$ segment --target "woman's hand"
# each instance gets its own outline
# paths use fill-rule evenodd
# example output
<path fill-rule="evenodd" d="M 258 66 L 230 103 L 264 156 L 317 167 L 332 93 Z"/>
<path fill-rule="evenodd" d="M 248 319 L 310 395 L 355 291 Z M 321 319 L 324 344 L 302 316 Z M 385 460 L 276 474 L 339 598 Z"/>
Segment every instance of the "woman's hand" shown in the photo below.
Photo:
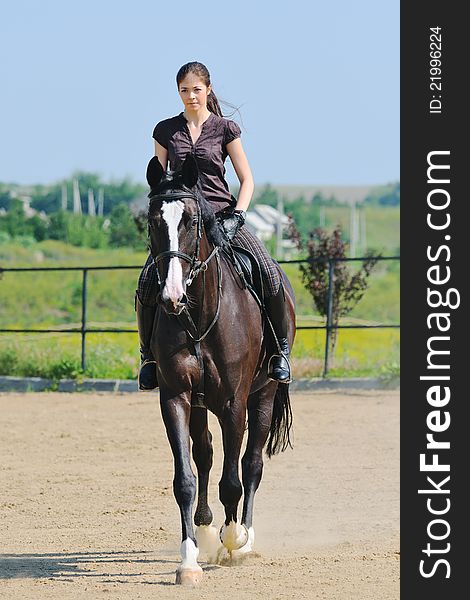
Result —
<path fill-rule="evenodd" d="M 232 241 L 235 236 L 240 228 L 244 225 L 246 218 L 246 214 L 244 211 L 235 209 L 230 213 L 225 213 L 229 216 L 224 216 L 222 224 L 224 231 L 229 241 Z"/>

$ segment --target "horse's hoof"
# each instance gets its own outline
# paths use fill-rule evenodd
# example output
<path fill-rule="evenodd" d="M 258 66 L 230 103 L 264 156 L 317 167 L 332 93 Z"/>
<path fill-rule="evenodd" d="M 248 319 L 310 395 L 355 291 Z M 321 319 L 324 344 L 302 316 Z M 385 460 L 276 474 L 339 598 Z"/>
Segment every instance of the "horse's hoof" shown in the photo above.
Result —
<path fill-rule="evenodd" d="M 249 532 L 245 525 L 241 525 L 232 521 L 228 526 L 223 525 L 220 531 L 220 539 L 222 543 L 229 552 L 239 549 L 247 544 L 249 537 Z"/>
<path fill-rule="evenodd" d="M 216 564 L 222 546 L 219 537 L 219 533 L 215 526 L 210 525 L 206 526 L 201 525 L 196 528 L 196 538 L 199 550 L 206 555 L 207 562 Z"/>
<path fill-rule="evenodd" d="M 246 543 L 238 549 L 232 551 L 232 559 L 236 560 L 244 558 L 249 555 L 253 553 L 254 539 L 255 541 L 254 530 L 252 526 L 248 530 L 248 539 Z"/>
<path fill-rule="evenodd" d="M 179 568 L 176 572 L 176 584 L 179 585 L 194 587 L 198 585 L 201 581 L 203 576 L 203 572 L 202 568 L 198 567 L 199 568 Z"/>

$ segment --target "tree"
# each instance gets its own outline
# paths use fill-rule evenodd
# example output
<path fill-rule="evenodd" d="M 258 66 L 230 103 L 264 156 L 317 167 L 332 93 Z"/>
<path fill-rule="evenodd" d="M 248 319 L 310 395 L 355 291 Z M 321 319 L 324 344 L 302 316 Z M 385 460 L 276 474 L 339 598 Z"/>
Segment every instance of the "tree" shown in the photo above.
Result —
<path fill-rule="evenodd" d="M 372 190 L 364 200 L 365 204 L 384 206 L 400 206 L 400 183 L 396 182 L 378 187 Z"/>
<path fill-rule="evenodd" d="M 1 183 L 0 186 L 0 209 L 8 210 L 10 205 L 11 197 L 10 192 L 9 190 L 4 188 L 4 187 Z"/>
<path fill-rule="evenodd" d="M 6 231 L 12 238 L 20 236 L 32 236 L 32 227 L 25 215 L 23 203 L 19 200 L 13 197 L 10 201 L 9 211 L 5 215 L 1 217 L 1 222 L 0 226 L 2 230 Z"/>
<path fill-rule="evenodd" d="M 61 206 L 61 186 L 57 185 L 54 185 L 48 188 L 39 185 L 34 187 L 32 195 L 31 207 L 38 211 L 43 211 L 47 213 L 51 213 L 60 210 Z"/>
<path fill-rule="evenodd" d="M 95 217 L 81 214 L 75 214 L 64 211 L 58 211 L 50 215 L 50 222 L 48 234 L 50 238 L 60 240 L 75 246 L 97 248 L 105 248 L 108 244 L 108 232 L 105 226 L 105 219 L 101 217 Z"/>
<path fill-rule="evenodd" d="M 25 215 L 23 202 L 15 198 L 11 198 L 9 204 L 9 209 L 7 213 L 0 217 L 0 230 L 6 231 L 10 238 L 14 239 L 20 237 L 33 238 L 38 241 L 42 241 L 48 237 L 48 222 L 39 215 L 33 215 L 29 218 Z"/>
<path fill-rule="evenodd" d="M 68 242 L 67 230 L 67 226 L 71 213 L 60 210 L 50 215 L 49 234 L 49 238 L 52 239 L 61 241 Z"/>
<path fill-rule="evenodd" d="M 137 198 L 145 195 L 148 188 L 140 184 L 133 183 L 129 178 L 125 178 L 120 181 L 112 181 L 108 184 L 103 185 L 105 201 L 104 202 L 104 213 L 107 214 L 111 213 L 114 208 L 121 203 L 128 204 Z"/>
<path fill-rule="evenodd" d="M 31 206 L 39 211 L 44 211 L 48 214 L 59 211 L 62 207 L 62 188 L 66 186 L 68 197 L 68 209 L 71 209 L 73 193 L 73 180 L 77 179 L 84 212 L 86 212 L 88 190 L 92 189 L 97 197 L 98 191 L 102 188 L 104 195 L 104 215 L 111 214 L 113 208 L 121 203 L 129 203 L 145 194 L 146 187 L 140 184 L 134 183 L 128 178 L 104 183 L 98 173 L 80 171 L 76 171 L 67 179 L 47 186 L 39 185 L 33 185 Z M 1 188 L 0 190 L 0 202 L 1 200 Z"/>
<path fill-rule="evenodd" d="M 34 215 L 27 219 L 32 231 L 32 234 L 36 241 L 42 241 L 48 238 L 48 223 L 42 218 L 38 215 Z"/>
<path fill-rule="evenodd" d="M 112 209 L 110 220 L 110 235 L 109 242 L 111 246 L 118 247 L 130 247 L 144 249 L 145 245 L 136 225 L 134 218 L 130 210 L 128 205 L 124 203 L 120 203 Z"/>
<path fill-rule="evenodd" d="M 256 197 L 254 199 L 254 204 L 266 204 L 271 206 L 277 208 L 279 201 L 279 194 L 276 190 L 272 188 L 270 184 L 266 184 Z"/>
<path fill-rule="evenodd" d="M 350 313 L 363 296 L 368 286 L 368 278 L 377 262 L 377 258 L 368 254 L 357 272 L 353 272 L 347 262 L 341 259 L 346 258 L 346 243 L 342 238 L 342 232 L 338 226 L 331 234 L 319 227 L 310 232 L 308 242 L 304 242 L 292 218 L 290 216 L 289 235 L 300 251 L 307 252 L 307 264 L 301 264 L 300 268 L 303 284 L 312 296 L 315 305 L 319 313 L 326 318 L 328 314 L 329 266 L 331 259 L 339 259 L 332 262 L 332 323 L 334 327 L 331 331 L 330 342 L 330 356 L 334 356 L 339 331 L 336 327 L 339 323 L 340 318 Z"/>

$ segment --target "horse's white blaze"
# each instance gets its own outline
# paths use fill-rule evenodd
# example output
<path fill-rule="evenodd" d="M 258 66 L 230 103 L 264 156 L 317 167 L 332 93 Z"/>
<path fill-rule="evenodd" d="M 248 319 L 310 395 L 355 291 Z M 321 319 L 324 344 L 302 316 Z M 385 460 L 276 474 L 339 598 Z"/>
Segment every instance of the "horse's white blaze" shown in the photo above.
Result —
<path fill-rule="evenodd" d="M 163 300 L 171 300 L 175 305 L 184 293 L 183 282 L 183 276 L 181 263 L 179 257 L 174 257 L 170 259 L 168 273 L 162 295 Z M 178 227 L 182 217 L 184 209 L 184 203 L 179 200 L 162 204 L 162 216 L 168 226 L 170 245 L 170 251 L 179 251 L 178 236 Z"/>
<path fill-rule="evenodd" d="M 193 569 L 198 569 L 199 567 L 197 560 L 199 554 L 199 550 L 194 543 L 192 539 L 188 538 L 182 542 L 181 547 L 181 553 L 182 561 L 180 567 L 182 569 L 188 568 Z"/>

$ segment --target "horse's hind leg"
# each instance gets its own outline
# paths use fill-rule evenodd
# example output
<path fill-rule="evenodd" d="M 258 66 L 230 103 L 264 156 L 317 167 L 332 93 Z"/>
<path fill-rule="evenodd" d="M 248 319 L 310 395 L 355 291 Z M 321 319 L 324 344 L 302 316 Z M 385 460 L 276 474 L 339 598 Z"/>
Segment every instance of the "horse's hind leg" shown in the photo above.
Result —
<path fill-rule="evenodd" d="M 239 552 L 244 553 L 252 551 L 254 542 L 253 516 L 254 498 L 262 477 L 263 467 L 263 451 L 271 426 L 273 407 L 273 400 L 278 384 L 272 381 L 259 391 L 251 395 L 248 400 L 248 437 L 246 449 L 242 459 L 242 476 L 244 491 L 244 500 L 242 518 L 242 523 L 248 530 L 249 537 L 248 542 Z"/>
<path fill-rule="evenodd" d="M 183 394 L 171 397 L 162 389 L 160 395 L 161 412 L 174 458 L 174 467 L 175 471 L 173 483 L 174 494 L 180 509 L 182 526 L 182 538 L 181 551 L 182 561 L 176 573 L 176 583 L 191 585 L 197 584 L 202 576 L 202 570 L 197 561 L 199 551 L 197 547 L 192 521 L 192 509 L 196 493 L 196 478 L 191 468 L 189 442 L 189 437 L 191 402 L 189 394 Z"/>
<path fill-rule="evenodd" d="M 225 521 L 220 534 L 221 540 L 225 547 L 231 552 L 243 546 L 248 541 L 248 531 L 237 523 L 237 511 L 242 492 L 242 487 L 239 475 L 239 459 L 244 430 L 246 414 L 246 403 L 237 400 L 233 400 L 223 416 L 219 420 L 221 424 L 223 437 L 224 457 L 222 477 L 219 483 L 219 497 L 225 509 Z"/>
<path fill-rule="evenodd" d="M 212 512 L 208 504 L 208 491 L 209 475 L 213 462 L 212 435 L 208 428 L 208 415 L 207 410 L 200 408 L 193 408 L 191 413 L 190 424 L 190 433 L 193 443 L 192 454 L 198 473 L 198 500 L 194 520 L 196 527 L 196 537 L 199 549 L 206 555 L 209 562 L 216 562 L 220 543 L 217 529 L 211 525 L 213 518 Z"/>

